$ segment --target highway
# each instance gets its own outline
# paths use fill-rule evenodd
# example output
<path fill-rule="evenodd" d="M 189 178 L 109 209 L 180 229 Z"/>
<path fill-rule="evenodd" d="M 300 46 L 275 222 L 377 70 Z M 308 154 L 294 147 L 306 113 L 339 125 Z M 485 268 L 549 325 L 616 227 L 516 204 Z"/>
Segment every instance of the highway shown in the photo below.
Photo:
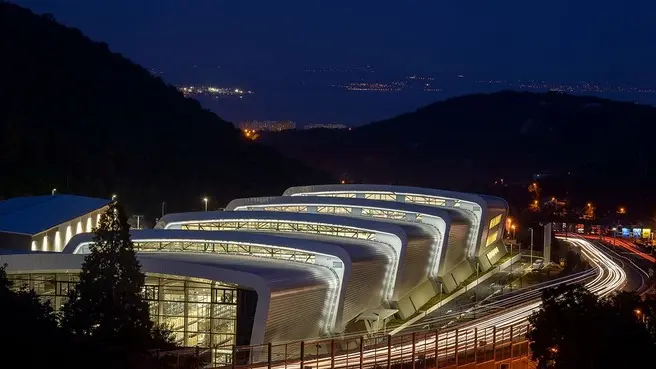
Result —
<path fill-rule="evenodd" d="M 596 269 L 588 269 L 577 273 L 554 279 L 522 288 L 517 288 L 510 293 L 506 286 L 503 295 L 500 290 L 491 291 L 490 283 L 499 282 L 499 279 L 504 277 L 501 272 L 498 279 L 491 278 L 492 282 L 488 281 L 480 286 L 481 292 L 478 293 L 479 301 L 475 303 L 471 302 L 470 298 L 475 291 L 463 296 L 451 304 L 446 305 L 420 321 L 416 324 L 405 329 L 402 333 L 416 332 L 429 329 L 454 327 L 463 321 L 474 320 L 477 316 L 481 317 L 503 311 L 508 308 L 539 299 L 543 290 L 565 283 L 567 284 L 580 283 L 596 275 Z"/>
<path fill-rule="evenodd" d="M 408 362 L 419 357 L 427 359 L 437 356 L 440 361 L 453 357 L 457 358 L 469 352 L 475 352 L 474 356 L 492 341 L 492 351 L 496 352 L 499 346 L 522 337 L 527 332 L 527 318 L 540 307 L 539 295 L 540 287 L 534 291 L 528 290 L 496 301 L 499 312 L 453 327 L 458 329 L 445 332 L 422 332 L 391 337 L 389 342 L 384 342 L 381 337 L 373 342 L 364 342 L 364 350 L 346 348 L 334 349 L 335 355 L 325 354 L 310 359 L 306 352 L 303 367 L 315 369 L 342 368 L 359 366 L 369 368 L 390 363 Z M 556 282 L 559 283 L 573 283 L 588 280 L 585 284 L 586 288 L 600 296 L 606 296 L 624 287 L 627 282 L 627 275 L 620 264 L 613 259 L 612 251 L 579 237 L 560 238 L 578 248 L 593 268 L 587 272 L 571 275 Z M 284 369 L 288 367 L 298 368 L 300 361 L 287 359 L 282 363 L 274 358 L 269 365 L 266 360 L 255 359 L 256 363 L 248 365 L 236 365 L 240 367 Z M 555 280 L 541 287 L 542 289 L 555 285 Z M 287 345 L 284 352 L 292 351 L 291 345 Z M 253 357 L 262 358 L 261 352 Z"/>
<path fill-rule="evenodd" d="M 650 260 L 645 258 L 635 247 L 629 248 L 622 246 L 619 247 L 611 245 L 606 238 L 603 242 L 596 239 L 591 239 L 587 239 L 600 248 L 605 249 L 608 254 L 612 256 L 615 261 L 620 264 L 627 274 L 627 283 L 624 290 L 630 291 L 634 291 L 640 294 L 646 292 L 650 286 L 646 283 L 649 276 L 649 269 L 655 266 Z"/>
<path fill-rule="evenodd" d="M 620 238 L 604 236 L 601 237 L 597 236 L 586 236 L 585 238 L 592 241 L 602 241 L 606 244 L 611 245 L 618 248 L 621 248 L 651 263 L 656 263 L 656 258 L 640 250 L 637 245 L 627 240 Z"/>

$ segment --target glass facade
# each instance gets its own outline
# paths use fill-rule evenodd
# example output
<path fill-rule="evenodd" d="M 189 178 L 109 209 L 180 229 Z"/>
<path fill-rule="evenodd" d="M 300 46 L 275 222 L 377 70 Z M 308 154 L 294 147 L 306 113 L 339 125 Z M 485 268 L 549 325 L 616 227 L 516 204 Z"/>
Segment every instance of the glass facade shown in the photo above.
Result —
<path fill-rule="evenodd" d="M 214 348 L 212 361 L 215 366 L 232 363 L 231 345 L 236 345 L 238 289 L 234 286 L 199 278 L 186 278 L 167 275 L 147 274 L 144 295 L 149 303 L 151 319 L 157 324 L 165 324 L 172 330 L 178 344 L 186 347 L 197 346 L 204 348 Z M 15 288 L 27 287 L 33 289 L 42 299 L 51 301 L 53 307 L 57 312 L 67 300 L 68 293 L 78 282 L 78 275 L 69 273 L 35 273 L 31 274 L 9 274 L 9 279 L 13 281 Z"/>
<path fill-rule="evenodd" d="M 406 219 L 407 213 L 398 211 L 381 209 L 363 208 L 362 211 L 362 215 L 365 216 L 377 218 L 392 219 L 402 220 Z"/>
<path fill-rule="evenodd" d="M 407 213 L 405 212 L 385 209 L 365 208 L 361 208 L 361 212 L 358 215 L 377 218 L 394 219 L 403 220 L 407 219 Z M 353 214 L 353 209 L 360 207 L 333 205 L 317 205 L 316 212 L 321 213 L 336 214 L 340 215 L 344 214 L 349 215 Z M 270 211 L 303 212 L 307 212 L 307 206 L 300 210 L 298 206 L 277 205 L 275 206 L 270 206 L 265 208 L 265 210 Z M 416 213 L 416 220 L 421 221 L 421 215 Z"/>
<path fill-rule="evenodd" d="M 392 201 L 396 201 L 397 199 L 397 195 L 392 193 L 367 193 L 365 194 L 364 195 L 365 199 L 377 200 Z"/>
<path fill-rule="evenodd" d="M 295 249 L 291 249 L 279 247 L 255 244 L 250 244 L 227 242 L 199 241 L 161 241 L 133 240 L 135 251 L 142 252 L 184 252 L 205 253 L 228 254 L 252 256 L 275 259 L 290 260 L 311 264 L 315 264 L 316 259 L 314 254 Z"/>
<path fill-rule="evenodd" d="M 291 212 L 304 213 L 308 211 L 307 206 L 267 206 L 262 208 L 265 211 L 284 211 Z M 240 209 L 240 208 L 234 209 L 237 210 L 241 210 L 251 208 L 250 206 L 247 206 Z M 251 207 L 255 210 L 258 210 L 258 207 Z"/>
<path fill-rule="evenodd" d="M 245 219 L 243 220 L 220 220 L 200 222 L 195 222 L 191 221 L 181 225 L 181 229 L 188 230 L 202 230 L 206 231 L 221 230 L 249 230 L 269 232 L 296 232 L 312 234 L 326 235 L 371 240 L 375 240 L 375 234 L 372 232 L 351 227 L 335 225 L 311 223 L 305 222 L 252 219 Z"/>

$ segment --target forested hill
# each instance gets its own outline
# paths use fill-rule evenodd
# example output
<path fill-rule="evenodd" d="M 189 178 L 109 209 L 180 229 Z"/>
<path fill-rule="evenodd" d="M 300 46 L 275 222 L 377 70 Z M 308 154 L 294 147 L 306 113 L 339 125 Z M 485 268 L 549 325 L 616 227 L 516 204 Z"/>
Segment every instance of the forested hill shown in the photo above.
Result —
<path fill-rule="evenodd" d="M 608 205 L 629 202 L 645 207 L 656 183 L 656 152 L 652 149 L 656 134 L 656 107 L 585 96 L 576 96 L 558 93 L 536 93 L 504 91 L 491 94 L 477 94 L 447 99 L 390 119 L 365 125 L 351 130 L 313 130 L 264 135 L 262 141 L 290 156 L 306 161 L 349 181 L 405 184 L 498 194 L 510 199 L 518 192 L 527 194 L 526 187 L 500 193 L 493 183 L 504 177 L 505 183 L 523 181 L 526 185 L 532 181 L 534 174 L 545 173 L 555 185 L 545 189 L 555 196 L 578 196 L 578 201 L 608 201 Z"/>
<path fill-rule="evenodd" d="M 284 157 L 268 147 L 245 141 L 233 126 L 202 107 L 197 101 L 186 98 L 174 88 L 119 54 L 111 52 L 106 44 L 92 41 L 76 29 L 60 25 L 49 15 L 39 16 L 26 9 L 3 2 L 0 6 L 0 91 L 0 197 L 49 193 L 53 186 L 64 192 L 106 197 L 117 192 L 132 212 L 157 213 L 162 201 L 166 201 L 171 211 L 201 206 L 200 197 L 210 195 L 213 206 L 221 206 L 233 197 L 281 193 L 286 186 L 331 180 L 328 176 Z"/>

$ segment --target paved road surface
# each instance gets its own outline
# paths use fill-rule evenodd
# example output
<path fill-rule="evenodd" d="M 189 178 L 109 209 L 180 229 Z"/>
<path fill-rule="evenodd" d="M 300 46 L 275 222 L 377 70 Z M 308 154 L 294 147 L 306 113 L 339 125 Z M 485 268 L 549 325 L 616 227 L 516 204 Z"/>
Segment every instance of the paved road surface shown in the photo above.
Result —
<path fill-rule="evenodd" d="M 603 242 L 590 240 L 594 244 L 608 253 L 612 258 L 616 262 L 626 271 L 627 277 L 627 282 L 623 290 L 643 292 L 651 287 L 646 283 L 649 276 L 648 272 L 650 268 L 654 268 L 654 264 L 626 248 L 616 246 Z"/>

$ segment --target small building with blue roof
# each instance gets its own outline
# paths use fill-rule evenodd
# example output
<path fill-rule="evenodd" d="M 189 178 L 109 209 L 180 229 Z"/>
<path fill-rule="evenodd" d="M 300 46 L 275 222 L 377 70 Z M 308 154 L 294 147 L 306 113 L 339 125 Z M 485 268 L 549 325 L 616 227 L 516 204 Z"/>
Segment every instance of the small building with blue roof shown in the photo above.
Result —
<path fill-rule="evenodd" d="M 12 198 L 4 201 L 0 201 L 0 248 L 17 250 L 51 252 L 59 252 L 73 236 L 80 233 L 89 232 L 97 225 L 101 215 L 112 200 L 73 195 L 59 194 L 50 195 Z"/>

